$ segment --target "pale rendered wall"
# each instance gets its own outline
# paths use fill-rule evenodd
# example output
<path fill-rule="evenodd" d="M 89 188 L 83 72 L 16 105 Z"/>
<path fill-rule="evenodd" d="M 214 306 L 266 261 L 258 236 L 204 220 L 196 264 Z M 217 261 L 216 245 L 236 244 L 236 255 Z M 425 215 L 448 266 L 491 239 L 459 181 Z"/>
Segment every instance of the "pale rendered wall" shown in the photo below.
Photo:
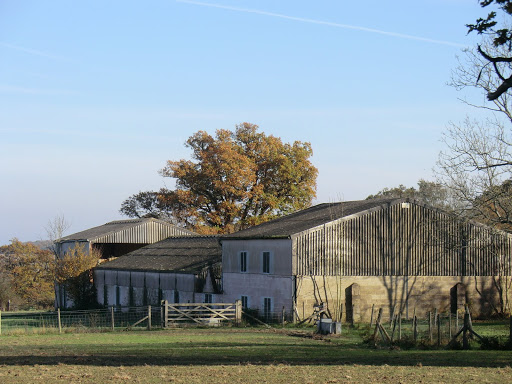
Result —
<path fill-rule="evenodd" d="M 248 296 L 248 308 L 263 310 L 263 298 L 271 298 L 272 312 L 281 312 L 284 305 L 286 313 L 293 311 L 293 285 L 291 253 L 292 242 L 288 239 L 263 239 L 259 240 L 222 240 L 223 266 L 223 302 L 233 302 L 244 296 Z M 262 267 L 263 252 L 271 252 L 270 273 L 263 273 Z M 240 272 L 240 251 L 248 252 L 248 265 L 247 272 Z"/>

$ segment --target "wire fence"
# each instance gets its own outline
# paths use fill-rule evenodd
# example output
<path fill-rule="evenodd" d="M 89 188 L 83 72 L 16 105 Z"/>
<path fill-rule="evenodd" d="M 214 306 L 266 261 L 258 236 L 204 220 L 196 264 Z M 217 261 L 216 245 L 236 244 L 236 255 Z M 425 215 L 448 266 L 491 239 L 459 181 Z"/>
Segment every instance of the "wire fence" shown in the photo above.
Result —
<path fill-rule="evenodd" d="M 398 314 L 392 317 L 390 321 L 385 323 L 381 321 L 379 326 L 377 317 L 370 325 L 370 336 L 376 342 L 381 342 L 389 344 L 414 345 L 435 346 L 442 347 L 451 344 L 455 347 L 462 343 L 462 336 L 457 340 L 454 336 L 461 335 L 464 328 L 468 328 L 476 334 L 480 343 L 492 343 L 496 345 L 509 346 L 512 339 L 512 319 L 508 319 L 489 321 L 482 321 L 472 322 L 469 312 L 466 312 L 468 317 L 466 320 L 464 312 L 450 313 L 451 312 L 441 313 L 434 311 L 428 312 L 423 316 L 414 316 L 408 319 L 404 319 Z"/>
<path fill-rule="evenodd" d="M 34 312 L 0 312 L 0 335 L 61 332 L 102 331 L 132 329 L 147 329 L 163 327 L 163 307 L 146 306 L 144 307 L 114 307 L 92 310 L 77 310 Z M 368 327 L 369 336 L 377 343 L 415 346 L 419 345 L 432 346 L 447 346 L 464 325 L 464 313 L 439 313 L 432 311 L 422 316 L 413 316 L 409 318 L 404 318 L 399 314 L 395 315 L 390 319 L 379 321 L 381 327 L 377 327 L 377 312 L 370 323 L 359 323 L 358 326 Z M 472 329 L 486 340 L 493 339 L 496 345 L 507 345 L 512 339 L 512 320 L 473 322 Z M 270 312 L 260 311 L 243 308 L 242 313 L 243 324 L 252 325 L 280 326 L 294 322 L 292 314 L 283 310 Z M 316 323 L 317 318 L 311 318 L 308 324 L 312 325 Z M 354 324 L 350 322 L 344 326 Z"/>
<path fill-rule="evenodd" d="M 163 328 L 163 307 L 157 306 L 145 306 L 143 307 L 113 307 L 91 310 L 34 311 L 0 312 L 0 334 L 60 332 L 103 331 L 121 329 Z M 283 325 L 293 322 L 293 316 L 290 312 L 280 311 L 266 312 L 244 308 L 242 314 L 242 319 L 245 325 Z M 223 322 L 214 325 L 225 325 L 229 323 Z M 171 323 L 171 327 L 179 324 Z M 147 315 L 151 312 L 151 316 Z M 190 323 L 197 325 L 191 321 Z"/>
<path fill-rule="evenodd" d="M 66 332 L 79 331 L 80 329 L 103 330 L 112 330 L 118 328 L 136 328 L 161 327 L 161 307 L 156 307 L 147 306 L 145 307 L 137 307 L 111 308 L 91 310 L 76 310 L 35 312 L 31 311 L 27 312 L 0 312 L 0 334 L 18 333 L 59 332 Z M 148 315 L 150 311 L 151 316 Z"/>

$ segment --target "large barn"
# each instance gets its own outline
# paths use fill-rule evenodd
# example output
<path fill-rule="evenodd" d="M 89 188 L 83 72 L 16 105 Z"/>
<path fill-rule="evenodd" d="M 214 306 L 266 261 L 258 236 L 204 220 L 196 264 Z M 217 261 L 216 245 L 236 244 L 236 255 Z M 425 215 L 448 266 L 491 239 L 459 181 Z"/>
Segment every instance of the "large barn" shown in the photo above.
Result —
<path fill-rule="evenodd" d="M 488 227 L 473 223 L 464 223 L 440 211 L 406 199 L 381 199 L 323 204 L 226 236 L 222 237 L 223 293 L 225 303 L 241 298 L 244 306 L 258 310 L 265 316 L 284 310 L 295 319 L 309 317 L 315 304 L 325 303 L 334 318 L 369 319 L 372 306 L 382 307 L 388 316 L 394 311 L 402 311 L 404 316 L 411 315 L 414 309 L 419 316 L 436 307 L 439 311 L 455 310 L 467 303 L 476 315 L 489 315 L 499 303 L 499 276 L 510 275 L 512 241 L 510 235 L 491 231 Z"/>
<path fill-rule="evenodd" d="M 58 255 L 62 257 L 70 250 L 78 244 L 87 253 L 97 251 L 102 261 L 113 259 L 143 247 L 149 244 L 155 243 L 170 237 L 197 236 L 195 233 L 173 225 L 164 221 L 152 218 L 139 218 L 141 219 L 122 220 L 109 222 L 105 224 L 63 237 L 56 242 Z M 67 296 L 64 287 L 60 286 L 56 286 L 56 307 L 70 307 L 74 304 Z"/>
<path fill-rule="evenodd" d="M 125 306 L 160 305 L 161 300 L 166 300 L 171 303 L 204 302 L 216 302 L 221 292 L 221 248 L 217 237 L 210 236 L 206 237 L 196 237 L 170 238 L 141 248 L 116 259 L 102 264 L 95 269 L 94 278 L 99 304 L 107 306 Z"/>
<path fill-rule="evenodd" d="M 169 237 L 196 236 L 197 234 L 164 221 L 152 218 L 140 218 L 138 219 L 120 220 L 111 222 L 79 232 L 63 237 L 56 242 L 59 255 L 63 255 L 77 243 L 83 247 L 86 252 L 90 252 L 97 249 L 101 254 L 101 259 L 110 259 L 123 255 L 147 245 L 160 241 Z"/>

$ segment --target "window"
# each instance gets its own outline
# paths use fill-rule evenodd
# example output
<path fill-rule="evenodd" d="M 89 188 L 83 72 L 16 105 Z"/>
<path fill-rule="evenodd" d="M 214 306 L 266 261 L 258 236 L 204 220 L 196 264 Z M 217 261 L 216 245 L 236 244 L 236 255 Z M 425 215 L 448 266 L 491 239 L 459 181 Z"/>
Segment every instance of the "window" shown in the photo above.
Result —
<path fill-rule="evenodd" d="M 242 251 L 241 253 L 240 251 L 240 272 L 247 272 L 247 266 L 248 256 L 246 251 Z"/>
<path fill-rule="evenodd" d="M 265 319 L 269 319 L 271 317 L 272 307 L 272 302 L 271 298 L 266 297 L 263 301 L 263 311 L 264 317 Z"/>
<path fill-rule="evenodd" d="M 248 297 L 246 296 L 241 296 L 241 300 L 242 308 L 246 309 L 247 307 L 248 309 Z"/>
<path fill-rule="evenodd" d="M 174 293 L 174 303 L 178 303 L 180 302 L 180 298 L 179 291 L 175 290 Z"/>
<path fill-rule="evenodd" d="M 204 303 L 212 303 L 212 294 L 208 293 L 205 293 L 204 296 Z"/>
<path fill-rule="evenodd" d="M 270 273 L 270 252 L 267 251 L 262 253 L 262 272 L 267 274 Z"/>

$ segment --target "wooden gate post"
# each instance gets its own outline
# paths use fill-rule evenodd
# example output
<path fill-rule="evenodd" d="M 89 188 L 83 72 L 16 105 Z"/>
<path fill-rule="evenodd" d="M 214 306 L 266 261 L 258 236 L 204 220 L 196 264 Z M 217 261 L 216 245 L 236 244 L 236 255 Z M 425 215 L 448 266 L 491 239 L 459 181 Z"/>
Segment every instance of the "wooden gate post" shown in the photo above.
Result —
<path fill-rule="evenodd" d="M 61 321 L 61 317 L 60 308 L 57 309 L 58 320 L 58 324 L 59 334 L 61 334 L 62 330 Z"/>
<path fill-rule="evenodd" d="M 242 304 L 241 300 L 236 300 L 235 303 L 235 321 L 236 325 L 240 325 L 241 324 L 242 316 Z"/>
<path fill-rule="evenodd" d="M 168 302 L 169 301 L 165 300 L 163 302 L 163 315 L 162 324 L 163 328 L 166 328 L 168 324 Z"/>
<path fill-rule="evenodd" d="M 147 329 L 150 330 L 151 330 L 152 326 L 151 320 L 152 322 L 151 315 L 151 305 L 148 305 L 148 324 Z"/>

